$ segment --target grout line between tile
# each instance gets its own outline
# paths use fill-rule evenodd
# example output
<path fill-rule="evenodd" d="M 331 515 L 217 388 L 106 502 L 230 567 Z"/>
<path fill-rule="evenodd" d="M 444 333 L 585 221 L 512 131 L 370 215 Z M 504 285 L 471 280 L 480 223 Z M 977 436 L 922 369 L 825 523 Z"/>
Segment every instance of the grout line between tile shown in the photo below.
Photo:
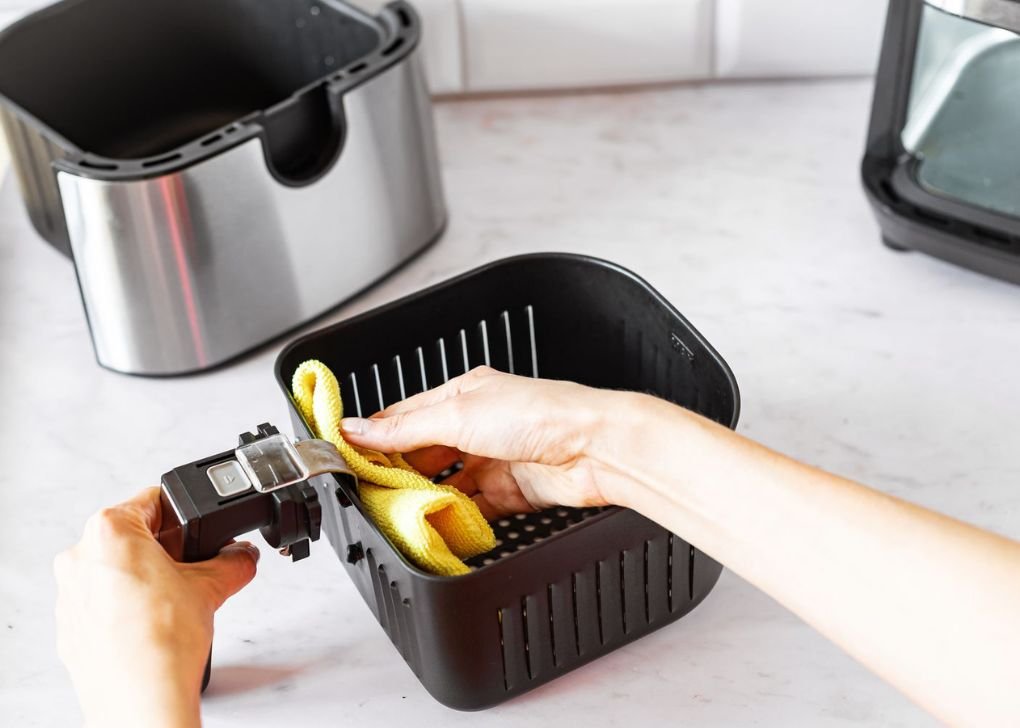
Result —
<path fill-rule="evenodd" d="M 457 18 L 458 29 L 458 33 L 460 76 L 460 83 L 461 93 L 467 93 L 469 89 L 468 60 L 468 53 L 469 45 L 467 35 L 467 25 L 465 13 L 463 5 L 463 0 L 454 0 Z"/>
<path fill-rule="evenodd" d="M 710 5 L 706 12 L 707 18 L 708 41 L 707 46 L 708 57 L 707 70 L 707 80 L 715 80 L 718 76 L 718 66 L 717 53 L 719 41 L 718 35 L 719 21 L 719 4 L 718 0 L 706 0 Z"/>

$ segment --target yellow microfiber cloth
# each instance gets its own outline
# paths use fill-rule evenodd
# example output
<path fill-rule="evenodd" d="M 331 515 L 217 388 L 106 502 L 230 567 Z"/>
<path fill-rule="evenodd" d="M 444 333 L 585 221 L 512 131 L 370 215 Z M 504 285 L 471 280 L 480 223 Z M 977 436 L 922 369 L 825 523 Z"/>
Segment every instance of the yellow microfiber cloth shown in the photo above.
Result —
<path fill-rule="evenodd" d="M 343 438 L 340 428 L 343 411 L 339 385 L 333 373 L 323 362 L 311 360 L 300 365 L 293 376 L 292 391 L 298 408 L 316 436 L 333 444 L 359 479 L 359 495 L 367 513 L 387 537 L 418 567 L 438 575 L 459 575 L 471 571 L 463 560 L 487 552 L 495 547 L 495 534 L 474 502 L 453 486 L 438 485 L 412 468 L 400 454 L 387 455 L 353 446 Z"/>

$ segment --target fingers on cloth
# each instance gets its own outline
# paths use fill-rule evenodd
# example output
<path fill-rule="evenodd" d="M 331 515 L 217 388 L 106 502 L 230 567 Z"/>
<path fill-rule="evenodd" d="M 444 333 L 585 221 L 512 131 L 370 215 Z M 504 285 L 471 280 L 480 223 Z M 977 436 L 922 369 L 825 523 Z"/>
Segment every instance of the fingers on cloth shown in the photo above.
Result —
<path fill-rule="evenodd" d="M 404 457 L 405 461 L 425 476 L 431 478 L 445 471 L 461 460 L 462 456 L 458 450 L 447 446 L 437 445 L 418 450 L 405 453 Z"/>
<path fill-rule="evenodd" d="M 485 493 L 481 491 L 477 478 L 478 473 L 474 470 L 465 468 L 444 480 L 442 484 L 453 486 L 470 498 L 476 504 L 485 520 L 492 521 L 504 515 L 504 511 L 488 499 Z"/>
<path fill-rule="evenodd" d="M 256 575 L 259 552 L 256 546 L 248 542 L 235 542 L 224 547 L 217 556 L 207 561 L 186 565 L 189 572 L 203 582 L 214 602 L 214 607 L 218 608 L 229 598 L 245 587 Z"/>
<path fill-rule="evenodd" d="M 486 520 L 490 521 L 507 516 L 522 513 L 530 513 L 536 510 L 527 500 L 506 464 L 499 461 L 480 459 L 475 464 L 470 456 L 465 461 L 464 469 L 444 480 L 443 484 L 455 487 L 473 500 L 478 506 Z"/>
<path fill-rule="evenodd" d="M 475 503 L 486 520 L 491 522 L 507 514 L 503 509 L 492 504 L 483 493 L 477 493 L 470 498 Z"/>

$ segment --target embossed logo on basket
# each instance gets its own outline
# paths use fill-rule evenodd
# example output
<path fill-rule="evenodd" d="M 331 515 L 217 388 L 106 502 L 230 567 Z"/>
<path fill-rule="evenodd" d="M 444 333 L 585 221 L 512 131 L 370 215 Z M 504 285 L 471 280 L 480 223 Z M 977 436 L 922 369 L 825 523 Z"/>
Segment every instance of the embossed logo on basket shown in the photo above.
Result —
<path fill-rule="evenodd" d="M 673 332 L 670 336 L 670 342 L 672 349 L 681 354 L 690 361 L 694 360 L 695 356 L 693 352 L 681 339 L 677 333 Z"/>

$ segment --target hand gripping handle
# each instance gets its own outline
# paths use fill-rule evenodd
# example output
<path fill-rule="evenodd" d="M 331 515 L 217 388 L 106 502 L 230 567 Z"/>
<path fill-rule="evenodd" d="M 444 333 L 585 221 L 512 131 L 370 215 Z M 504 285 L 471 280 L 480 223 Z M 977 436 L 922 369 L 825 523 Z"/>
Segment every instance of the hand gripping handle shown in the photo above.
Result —
<path fill-rule="evenodd" d="M 162 521 L 158 540 L 175 561 L 189 563 L 211 559 L 237 536 L 258 529 L 271 547 L 285 550 L 296 561 L 309 555 L 309 544 L 320 537 L 321 508 L 316 491 L 307 479 L 328 472 L 354 477 L 333 446 L 321 441 L 311 440 L 293 444 L 270 425 L 264 424 L 254 433 L 240 435 L 238 448 L 176 468 L 162 476 Z M 209 683 L 211 662 L 207 662 L 202 687 L 203 692 Z"/>

